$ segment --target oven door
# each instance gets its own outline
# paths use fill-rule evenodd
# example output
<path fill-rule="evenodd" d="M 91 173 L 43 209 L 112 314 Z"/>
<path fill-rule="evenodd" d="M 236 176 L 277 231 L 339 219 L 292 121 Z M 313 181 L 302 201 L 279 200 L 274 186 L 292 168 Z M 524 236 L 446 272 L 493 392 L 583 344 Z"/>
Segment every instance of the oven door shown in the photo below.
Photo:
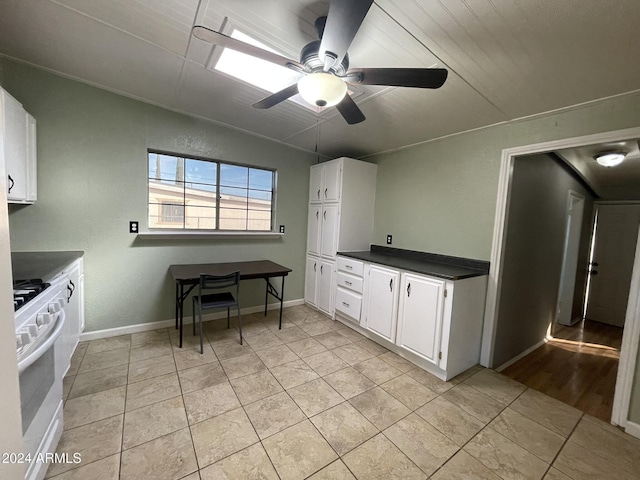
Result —
<path fill-rule="evenodd" d="M 47 337 L 27 356 L 19 361 L 19 378 L 24 448 L 24 454 L 32 460 L 28 463 L 27 480 L 44 478 L 46 472 L 47 464 L 39 461 L 39 455 L 54 451 L 63 429 L 62 420 L 62 374 L 60 366 L 64 353 L 62 333 L 65 327 L 65 318 L 64 309 L 56 313 L 57 319 L 55 326 Z"/>

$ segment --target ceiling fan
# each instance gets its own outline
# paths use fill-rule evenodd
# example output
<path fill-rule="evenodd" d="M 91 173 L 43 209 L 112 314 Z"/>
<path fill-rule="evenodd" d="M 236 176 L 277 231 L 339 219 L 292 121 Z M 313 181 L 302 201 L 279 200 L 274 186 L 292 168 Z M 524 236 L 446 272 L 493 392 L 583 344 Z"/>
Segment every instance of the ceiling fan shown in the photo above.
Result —
<path fill-rule="evenodd" d="M 360 85 L 378 85 L 437 89 L 443 85 L 447 77 L 448 71 L 442 68 L 365 68 L 349 69 L 349 59 L 347 51 L 374 0 L 332 0 L 326 17 L 319 17 L 315 23 L 320 40 L 313 41 L 302 48 L 299 62 L 294 61 L 202 26 L 194 26 L 193 33 L 196 37 L 207 42 L 244 53 L 305 74 L 298 82 L 255 103 L 253 107 L 261 109 L 267 109 L 299 93 L 307 103 L 321 107 L 335 106 L 348 124 L 356 124 L 365 120 L 365 116 L 347 92 L 347 84 Z"/>

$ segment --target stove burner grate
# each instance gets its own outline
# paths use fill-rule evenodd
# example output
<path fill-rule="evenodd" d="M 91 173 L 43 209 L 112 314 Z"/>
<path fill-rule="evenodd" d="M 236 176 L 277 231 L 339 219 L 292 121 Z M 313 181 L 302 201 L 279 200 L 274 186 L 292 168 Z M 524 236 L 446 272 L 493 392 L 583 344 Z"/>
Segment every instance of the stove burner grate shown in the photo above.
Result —
<path fill-rule="evenodd" d="M 17 280 L 13 282 L 14 311 L 16 311 L 38 295 L 44 290 L 50 286 L 50 284 L 42 281 L 41 279 L 29 279 L 27 280 Z"/>

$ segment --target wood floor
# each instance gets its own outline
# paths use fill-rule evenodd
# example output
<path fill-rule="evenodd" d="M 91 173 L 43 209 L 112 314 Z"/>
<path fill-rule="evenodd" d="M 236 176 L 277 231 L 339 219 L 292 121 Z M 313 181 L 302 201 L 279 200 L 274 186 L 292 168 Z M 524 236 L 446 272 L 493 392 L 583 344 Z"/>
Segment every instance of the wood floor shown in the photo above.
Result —
<path fill-rule="evenodd" d="M 505 369 L 501 373 L 532 388 L 564 402 L 609 423 L 611 417 L 613 400 L 622 336 L 622 328 L 586 320 L 569 327 L 560 325 L 554 334 L 554 338 L 514 364 Z"/>

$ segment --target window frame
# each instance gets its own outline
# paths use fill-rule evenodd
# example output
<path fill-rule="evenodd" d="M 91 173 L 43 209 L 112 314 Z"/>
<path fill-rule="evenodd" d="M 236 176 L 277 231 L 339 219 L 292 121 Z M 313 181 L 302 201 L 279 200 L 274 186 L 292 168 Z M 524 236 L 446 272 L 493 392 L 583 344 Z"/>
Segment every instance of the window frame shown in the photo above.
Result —
<path fill-rule="evenodd" d="M 147 232 L 142 232 L 141 236 L 151 237 L 158 236 L 172 236 L 181 237 L 192 236 L 196 237 L 209 236 L 267 236 L 279 234 L 276 230 L 277 181 L 278 177 L 276 168 L 262 166 L 193 155 L 148 148 L 146 157 L 147 167 Z M 150 186 L 151 179 L 149 156 L 152 154 L 169 156 L 187 160 L 192 160 L 209 162 L 216 164 L 215 205 L 209 208 L 215 208 L 215 228 L 188 228 L 185 223 L 187 218 L 186 211 L 188 206 L 185 195 L 187 182 L 184 180 L 182 205 L 184 213 L 184 220 L 181 227 L 152 227 L 150 220 L 151 207 Z M 220 190 L 221 186 L 220 173 L 222 165 L 263 171 L 271 173 L 271 199 L 269 212 L 270 216 L 270 226 L 269 230 L 229 229 L 220 229 L 220 223 L 221 195 Z M 246 214 L 248 222 L 251 210 L 247 202 Z M 244 188 L 247 192 L 247 199 L 250 199 L 248 195 L 251 190 L 248 185 Z M 157 205 L 162 206 L 162 202 L 158 200 Z M 207 184 L 212 186 L 215 184 Z"/>

